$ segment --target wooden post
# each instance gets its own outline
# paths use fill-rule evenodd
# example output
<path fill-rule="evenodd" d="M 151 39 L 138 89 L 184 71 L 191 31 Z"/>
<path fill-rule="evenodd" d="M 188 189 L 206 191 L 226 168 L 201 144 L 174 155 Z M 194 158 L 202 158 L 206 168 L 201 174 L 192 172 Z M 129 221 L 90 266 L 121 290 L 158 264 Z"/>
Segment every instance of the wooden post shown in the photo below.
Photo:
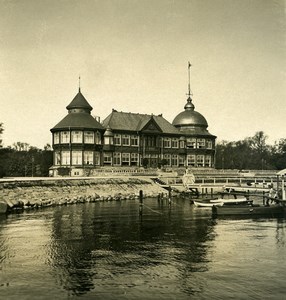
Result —
<path fill-rule="evenodd" d="M 172 192 L 171 186 L 169 186 L 168 191 L 168 198 L 169 204 L 171 204 L 171 200 Z"/>
<path fill-rule="evenodd" d="M 139 192 L 139 205 L 140 203 L 139 208 L 139 214 L 142 215 L 143 205 L 143 192 L 141 189 Z"/>

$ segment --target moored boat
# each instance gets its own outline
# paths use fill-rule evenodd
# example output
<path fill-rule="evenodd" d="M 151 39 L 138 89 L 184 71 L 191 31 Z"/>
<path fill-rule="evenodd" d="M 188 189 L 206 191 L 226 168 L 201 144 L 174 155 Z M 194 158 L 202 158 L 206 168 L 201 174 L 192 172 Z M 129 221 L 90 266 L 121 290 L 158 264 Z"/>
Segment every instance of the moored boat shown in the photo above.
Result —
<path fill-rule="evenodd" d="M 211 207 L 215 205 L 217 206 L 230 205 L 239 205 L 248 204 L 252 203 L 252 200 L 250 200 L 244 197 L 241 198 L 231 199 L 217 198 L 219 199 L 198 200 L 195 200 L 193 201 L 196 207 Z"/>
<path fill-rule="evenodd" d="M 214 216 L 268 216 L 272 216 L 283 215 L 285 211 L 285 207 L 281 205 L 272 205 L 268 206 L 260 205 L 232 205 L 220 206 L 214 205 L 212 208 L 212 212 Z"/>
<path fill-rule="evenodd" d="M 213 202 L 204 201 L 194 200 L 193 202 L 196 207 L 208 207 L 210 208 L 214 206 L 214 205 L 221 206 L 223 205 L 223 202 L 219 202 L 211 203 Z"/>
<path fill-rule="evenodd" d="M 220 198 L 212 200 L 209 201 L 214 204 L 222 202 L 224 205 L 229 204 L 229 205 L 240 204 L 249 204 L 253 201 L 251 200 L 250 200 L 245 197 L 240 197 L 242 198 L 238 198 L 230 199 Z"/>

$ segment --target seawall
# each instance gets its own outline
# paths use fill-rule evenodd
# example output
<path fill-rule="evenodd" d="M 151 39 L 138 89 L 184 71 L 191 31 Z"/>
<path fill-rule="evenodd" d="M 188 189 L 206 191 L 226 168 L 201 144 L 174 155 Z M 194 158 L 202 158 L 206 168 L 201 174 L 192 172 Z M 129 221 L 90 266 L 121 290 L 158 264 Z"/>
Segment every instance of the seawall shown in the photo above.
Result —
<path fill-rule="evenodd" d="M 27 208 L 38 207 L 62 204 L 71 204 L 81 202 L 87 202 L 111 200 L 133 199 L 137 198 L 141 189 L 146 197 L 156 197 L 162 193 L 167 195 L 167 191 L 148 178 L 130 177 L 125 177 L 103 178 L 54 178 L 28 179 L 0 180 L 0 201 L 8 203 L 8 208 Z"/>

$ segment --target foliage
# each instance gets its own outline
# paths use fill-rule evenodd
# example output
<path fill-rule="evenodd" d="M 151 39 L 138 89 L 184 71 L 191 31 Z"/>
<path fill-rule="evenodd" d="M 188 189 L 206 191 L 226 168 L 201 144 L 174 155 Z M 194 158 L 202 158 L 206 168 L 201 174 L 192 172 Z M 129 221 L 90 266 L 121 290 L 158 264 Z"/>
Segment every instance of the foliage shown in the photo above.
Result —
<path fill-rule="evenodd" d="M 249 169 L 263 170 L 272 169 L 281 169 L 286 168 L 286 139 L 282 139 L 277 143 L 273 146 L 267 145 L 266 141 L 267 137 L 263 131 L 259 131 L 252 137 L 245 138 L 244 140 L 233 142 L 222 141 L 216 145 L 216 158 L 215 167 L 219 169 L 240 169 L 238 170 Z"/>
<path fill-rule="evenodd" d="M 0 177 L 5 177 L 3 176 L 12 177 L 40 176 L 48 176 L 49 172 L 49 167 L 51 167 L 53 162 L 52 159 L 52 150 L 42 150 L 35 147 L 31 147 L 27 144 L 18 142 L 12 145 L 14 146 L 0 149 Z"/>

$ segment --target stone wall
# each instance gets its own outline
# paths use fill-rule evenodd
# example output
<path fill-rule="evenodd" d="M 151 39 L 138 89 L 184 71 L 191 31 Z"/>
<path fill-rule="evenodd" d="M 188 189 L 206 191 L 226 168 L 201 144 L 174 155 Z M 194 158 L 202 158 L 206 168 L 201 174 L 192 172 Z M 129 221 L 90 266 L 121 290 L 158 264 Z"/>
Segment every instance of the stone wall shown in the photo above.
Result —
<path fill-rule="evenodd" d="M 148 178 L 121 177 L 119 178 L 114 178 L 86 178 L 78 179 L 70 178 L 66 179 L 62 178 L 55 178 L 23 180 L 18 179 L 6 181 L 1 179 L 0 186 L 0 201 L 6 201 L 9 208 L 21 206 L 27 207 L 36 206 L 46 206 L 56 204 L 64 204 L 91 201 L 110 200 L 117 200 L 137 198 L 141 189 L 146 197 L 156 197 L 162 193 L 167 194 L 167 191 Z"/>

